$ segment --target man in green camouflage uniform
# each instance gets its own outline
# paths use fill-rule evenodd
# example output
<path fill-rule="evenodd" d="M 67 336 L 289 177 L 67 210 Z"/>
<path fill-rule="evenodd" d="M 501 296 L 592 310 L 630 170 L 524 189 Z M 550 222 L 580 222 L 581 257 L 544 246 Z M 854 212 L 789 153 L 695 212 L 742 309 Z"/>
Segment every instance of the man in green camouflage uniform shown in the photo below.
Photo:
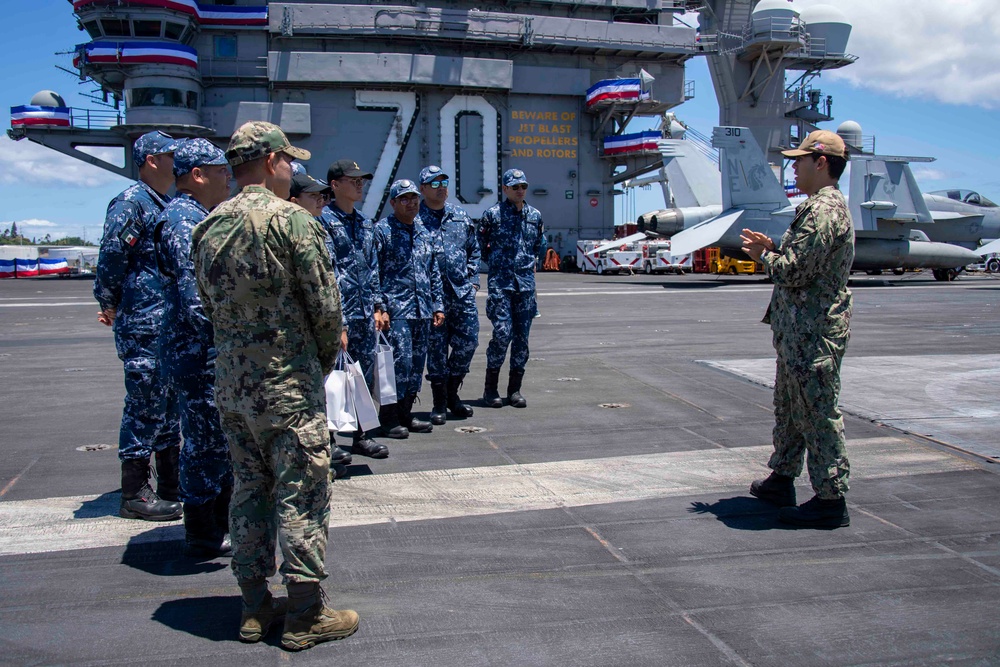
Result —
<path fill-rule="evenodd" d="M 318 222 L 302 208 L 288 201 L 293 159 L 309 159 L 310 152 L 291 146 L 279 126 L 254 120 L 241 126 L 231 139 L 226 155 L 241 192 L 219 206 L 193 231 L 191 252 L 203 305 L 214 326 L 216 349 L 216 401 L 230 446 L 235 480 L 229 519 L 233 549 L 232 567 L 244 599 L 239 639 L 252 642 L 261 639 L 272 623 L 286 615 L 286 600 L 271 597 L 266 579 L 275 573 L 275 543 L 280 544 L 283 560 L 280 570 L 289 593 L 282 646 L 293 651 L 353 634 L 359 625 L 356 612 L 328 609 L 320 583 L 326 577 L 325 562 L 331 493 L 330 448 L 325 407 L 324 377 L 332 370 L 341 341 L 342 318 L 339 291 L 324 244 L 325 235 Z"/>
<path fill-rule="evenodd" d="M 767 235 L 743 229 L 744 252 L 762 264 L 775 286 L 764 322 L 771 325 L 778 360 L 774 394 L 775 422 L 773 437 L 774 452 L 767 465 L 774 471 L 767 479 L 755 481 L 750 488 L 752 495 L 780 506 L 779 520 L 806 527 L 833 528 L 850 525 L 844 494 L 848 489 L 849 469 L 842 416 L 838 406 L 841 362 L 849 338 L 852 296 L 847 284 L 854 257 L 854 232 L 849 210 L 837 183 L 846 166 L 847 152 L 842 138 L 830 131 L 816 131 L 808 135 L 799 148 L 782 153 L 795 160 L 796 186 L 810 197 L 797 207 L 795 216 L 777 248 Z M 806 451 L 810 480 L 816 496 L 801 505 L 796 506 L 794 478 L 801 474 Z"/>

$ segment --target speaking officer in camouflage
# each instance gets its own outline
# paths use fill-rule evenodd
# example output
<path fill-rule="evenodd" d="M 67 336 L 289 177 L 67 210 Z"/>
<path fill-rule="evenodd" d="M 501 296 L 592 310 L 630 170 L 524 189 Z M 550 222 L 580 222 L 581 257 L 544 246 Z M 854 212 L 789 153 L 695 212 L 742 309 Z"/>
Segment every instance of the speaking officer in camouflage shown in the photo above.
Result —
<path fill-rule="evenodd" d="M 773 471 L 769 477 L 751 484 L 751 494 L 781 506 L 779 517 L 784 522 L 805 526 L 831 528 L 850 525 L 844 494 L 848 489 L 849 469 L 842 416 L 838 406 L 841 362 L 849 338 L 852 297 L 847 285 L 854 254 L 854 227 L 844 198 L 836 185 L 846 165 L 846 146 L 837 134 L 827 131 L 811 132 L 797 149 L 782 152 L 793 159 L 797 187 L 809 197 L 796 208 L 796 215 L 777 247 L 766 234 L 743 230 L 744 252 L 763 264 L 775 287 L 764 321 L 770 323 L 778 359 L 774 393 L 775 423 L 773 434 L 774 451 L 768 464 Z M 816 496 L 796 508 L 794 480 L 801 472 L 807 451 L 809 476 Z"/>
<path fill-rule="evenodd" d="M 120 516 L 154 521 L 173 520 L 182 516 L 178 486 L 179 432 L 176 401 L 161 381 L 157 365 L 157 337 L 163 312 L 160 278 L 156 267 L 153 236 L 156 220 L 170 199 L 166 194 L 175 182 L 172 171 L 175 142 L 169 135 L 154 130 L 138 138 L 133 147 L 133 158 L 139 170 L 139 181 L 114 198 L 108 206 L 93 292 L 100 306 L 98 321 L 114 328 L 117 353 L 123 362 L 126 393 L 119 437 L 122 485 Z M 150 457 L 155 452 L 158 478 L 158 495 L 148 485 Z"/>
<path fill-rule="evenodd" d="M 369 387 L 373 388 L 373 371 L 377 329 L 383 328 L 380 306 L 376 305 L 376 295 L 379 291 L 378 276 L 373 244 L 374 224 L 355 206 L 364 200 L 364 184 L 372 179 L 372 174 L 361 170 L 353 160 L 341 159 L 331 164 L 327 174 L 333 197 L 331 204 L 323 209 L 320 219 L 328 235 L 327 246 L 331 258 L 336 267 L 347 326 L 348 353 L 360 363 Z M 387 446 L 375 441 L 359 429 L 355 432 L 351 453 L 378 459 L 385 459 L 389 453 Z M 386 436 L 394 438 L 405 438 L 409 433 L 398 427 L 394 429 L 386 428 L 383 421 L 383 431 Z"/>
<path fill-rule="evenodd" d="M 489 407 L 502 408 L 503 402 L 498 391 L 499 374 L 509 346 L 511 355 L 507 396 L 509 404 L 523 409 L 527 404 L 520 391 L 529 352 L 528 341 L 531 324 L 537 310 L 535 290 L 535 265 L 541 246 L 543 224 L 540 212 L 524 201 L 528 184 L 524 172 L 518 169 L 510 169 L 504 173 L 502 181 L 505 200 L 487 210 L 480 221 L 480 242 L 488 267 L 487 315 L 493 326 L 493 333 L 487 349 L 487 368 L 483 400 Z"/>
<path fill-rule="evenodd" d="M 275 571 L 275 546 L 279 544 L 283 558 L 280 570 L 289 593 L 282 646 L 293 651 L 352 634 L 359 624 L 356 612 L 327 609 L 320 583 L 326 576 L 325 563 L 331 494 L 330 449 L 325 408 L 324 378 L 332 369 L 340 344 L 342 314 L 338 289 L 326 252 L 322 227 L 304 209 L 288 201 L 292 159 L 309 159 L 309 152 L 292 146 L 279 127 L 259 120 L 243 124 L 232 137 L 226 154 L 241 192 L 215 209 L 193 232 L 192 253 L 202 305 L 213 324 L 217 351 L 215 393 L 232 456 L 235 481 L 231 506 L 232 567 L 242 591 L 243 609 L 239 637 L 244 641 L 258 641 L 285 611 L 284 600 L 273 599 L 266 582 Z"/>
<path fill-rule="evenodd" d="M 390 203 L 394 213 L 376 223 L 374 242 L 381 292 L 378 299 L 390 319 L 389 336 L 393 349 L 397 396 L 396 417 L 409 431 L 431 432 L 434 427 L 429 423 L 412 417 L 412 406 L 420 390 L 429 341 L 431 327 L 441 327 L 445 320 L 440 269 L 436 251 L 437 239 L 421 222 L 417 215 L 419 208 L 418 188 L 414 182 L 406 179 L 394 182 L 390 189 Z"/>
<path fill-rule="evenodd" d="M 232 488 L 232 474 L 228 446 L 214 399 L 215 351 L 212 326 L 202 309 L 190 254 L 192 229 L 215 207 L 229 196 L 229 167 L 224 152 L 205 139 L 181 141 L 174 153 L 173 173 L 176 179 L 177 193 L 160 215 L 154 233 L 157 260 L 165 306 L 158 341 L 161 377 L 177 396 L 184 444 L 181 451 L 179 468 L 185 528 L 185 554 L 195 557 L 213 557 L 231 554 L 227 535 L 229 531 L 229 504 Z"/>
<path fill-rule="evenodd" d="M 447 202 L 449 178 L 438 166 L 427 166 L 420 173 L 420 188 L 423 198 L 419 210 L 419 218 L 426 228 L 437 236 L 439 265 L 443 287 L 445 325 L 431 329 L 427 360 L 427 379 L 431 384 L 433 395 L 433 408 L 429 417 L 432 424 L 445 424 L 446 410 L 450 410 L 454 418 L 463 419 L 473 416 L 473 409 L 460 401 L 458 391 L 469 369 L 478 345 L 479 321 L 476 294 L 480 286 L 479 275 L 480 252 L 476 227 L 464 209 Z"/>

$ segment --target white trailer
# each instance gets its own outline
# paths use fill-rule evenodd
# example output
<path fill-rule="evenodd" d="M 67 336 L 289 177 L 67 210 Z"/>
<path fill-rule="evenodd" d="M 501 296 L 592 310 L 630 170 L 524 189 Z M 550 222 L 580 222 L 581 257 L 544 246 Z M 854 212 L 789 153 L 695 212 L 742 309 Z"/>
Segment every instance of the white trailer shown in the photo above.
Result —
<path fill-rule="evenodd" d="M 607 251 L 594 254 L 588 254 L 597 247 L 611 242 L 607 240 L 581 240 L 577 242 L 577 265 L 582 272 L 602 274 L 606 272 L 607 268 Z"/>
<path fill-rule="evenodd" d="M 641 251 L 634 249 L 628 249 L 620 250 L 612 250 L 607 252 L 607 269 L 612 272 L 619 273 L 624 272 L 633 273 L 641 269 L 642 256 Z"/>
<path fill-rule="evenodd" d="M 644 273 L 649 274 L 660 272 L 675 272 L 679 274 L 692 271 L 692 254 L 674 255 L 671 251 L 671 245 L 669 240 L 661 240 L 659 241 L 652 241 L 640 244 L 639 249 L 641 256 L 641 267 Z"/>

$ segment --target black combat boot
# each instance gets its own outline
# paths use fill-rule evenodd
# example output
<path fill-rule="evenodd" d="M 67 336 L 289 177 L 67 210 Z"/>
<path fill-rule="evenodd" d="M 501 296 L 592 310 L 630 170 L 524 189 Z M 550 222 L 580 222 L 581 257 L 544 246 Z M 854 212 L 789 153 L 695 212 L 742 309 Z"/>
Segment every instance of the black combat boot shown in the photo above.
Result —
<path fill-rule="evenodd" d="M 398 403 L 380 406 L 379 413 L 379 420 L 381 424 L 382 431 L 382 435 L 394 439 L 405 439 L 409 437 L 409 432 L 406 426 L 402 425 L 399 416 L 400 412 Z"/>
<path fill-rule="evenodd" d="M 214 500 L 199 505 L 184 503 L 183 509 L 185 533 L 185 556 L 198 559 L 207 559 L 225 556 L 232 556 L 231 545 L 224 531 L 220 530 L 216 521 L 215 510 L 215 504 Z"/>
<path fill-rule="evenodd" d="M 521 395 L 520 391 L 524 374 L 524 369 L 510 369 L 509 376 L 509 380 L 507 390 L 507 398 L 510 405 L 516 408 L 524 408 L 528 405 L 526 399 Z"/>
<path fill-rule="evenodd" d="M 400 403 L 400 421 L 408 428 L 410 432 L 425 433 L 429 433 L 433 431 L 433 425 L 428 421 L 423 421 L 418 419 L 413 416 L 412 411 L 413 405 L 416 400 L 416 395 L 412 394 L 405 397 Z"/>
<path fill-rule="evenodd" d="M 794 478 L 772 472 L 766 479 L 753 481 L 750 487 L 750 493 L 757 498 L 781 507 L 796 506 L 796 494 L 794 486 Z"/>
<path fill-rule="evenodd" d="M 122 476 L 122 494 L 119 515 L 124 518 L 152 521 L 172 521 L 180 518 L 182 514 L 182 508 L 180 503 L 160 499 L 148 484 L 149 474 L 149 459 L 130 459 L 121 462 Z"/>
<path fill-rule="evenodd" d="M 499 394 L 498 387 L 500 369 L 495 369 L 487 368 L 486 370 L 483 400 L 487 407 L 499 408 L 503 407 L 503 402 Z"/>
<path fill-rule="evenodd" d="M 155 452 L 154 456 L 156 464 L 157 484 L 157 494 L 161 499 L 174 502 L 180 502 L 179 467 L 180 446 L 172 446 L 161 451 Z"/>
<path fill-rule="evenodd" d="M 351 449 L 351 453 L 375 459 L 384 459 L 389 457 L 389 450 L 387 446 L 376 441 L 369 437 L 364 431 L 358 430 L 354 433 Z"/>
<path fill-rule="evenodd" d="M 473 408 L 463 403 L 458 395 L 458 390 L 462 385 L 465 375 L 450 377 L 447 384 L 447 406 L 451 413 L 452 417 L 459 419 L 465 419 L 473 416 Z"/>
<path fill-rule="evenodd" d="M 783 507 L 779 512 L 779 520 L 788 524 L 805 527 L 825 529 L 834 529 L 851 525 L 846 503 L 846 499 L 842 496 L 835 499 L 823 499 L 816 496 L 797 507 Z"/>
<path fill-rule="evenodd" d="M 430 423 L 434 425 L 442 425 L 446 423 L 447 415 L 447 389 L 445 383 L 441 382 L 431 382 L 433 401 L 433 406 L 430 415 Z"/>

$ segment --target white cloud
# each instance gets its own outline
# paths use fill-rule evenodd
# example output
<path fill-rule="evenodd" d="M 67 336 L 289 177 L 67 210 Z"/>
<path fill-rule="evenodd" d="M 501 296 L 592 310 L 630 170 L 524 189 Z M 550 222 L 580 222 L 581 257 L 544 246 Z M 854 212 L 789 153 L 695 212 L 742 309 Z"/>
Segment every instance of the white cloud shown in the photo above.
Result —
<path fill-rule="evenodd" d="M 860 57 L 854 65 L 823 74 L 833 80 L 846 81 L 855 86 L 908 98 L 931 99 L 944 103 L 974 105 L 990 108 L 1000 108 L 1000 51 L 994 47 L 1000 40 L 1000 13 L 996 12 L 996 0 L 954 0 L 946 3 L 933 0 L 837 0 L 796 0 L 794 7 L 799 10 L 818 4 L 833 4 L 846 15 L 853 27 L 847 51 Z"/>
<path fill-rule="evenodd" d="M 19 228 L 38 228 L 40 227 L 45 228 L 58 227 L 57 223 L 51 221 L 39 219 L 26 219 L 20 221 L 10 221 L 0 222 L 0 226 L 9 226 L 12 222 L 16 222 Z"/>
<path fill-rule="evenodd" d="M 15 142 L 5 136 L 0 136 L 0 183 L 15 185 L 28 185 L 35 186 L 48 183 L 89 188 L 120 182 L 124 184 L 127 180 L 113 173 L 37 144 L 26 139 Z"/>

